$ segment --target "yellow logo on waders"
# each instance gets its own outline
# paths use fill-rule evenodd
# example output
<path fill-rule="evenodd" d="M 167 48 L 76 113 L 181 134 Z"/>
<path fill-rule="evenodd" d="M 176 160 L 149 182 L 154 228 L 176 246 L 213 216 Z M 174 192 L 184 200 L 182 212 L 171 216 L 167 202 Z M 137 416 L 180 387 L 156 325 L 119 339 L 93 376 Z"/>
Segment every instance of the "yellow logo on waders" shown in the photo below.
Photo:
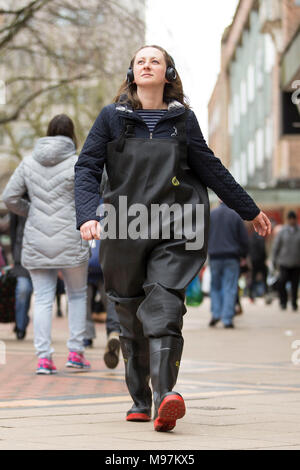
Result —
<path fill-rule="evenodd" d="M 176 366 L 178 369 L 180 365 L 180 361 L 176 361 L 175 366 L 176 364 Z"/>
<path fill-rule="evenodd" d="M 172 179 L 172 183 L 174 186 L 178 186 L 180 184 L 175 175 Z"/>

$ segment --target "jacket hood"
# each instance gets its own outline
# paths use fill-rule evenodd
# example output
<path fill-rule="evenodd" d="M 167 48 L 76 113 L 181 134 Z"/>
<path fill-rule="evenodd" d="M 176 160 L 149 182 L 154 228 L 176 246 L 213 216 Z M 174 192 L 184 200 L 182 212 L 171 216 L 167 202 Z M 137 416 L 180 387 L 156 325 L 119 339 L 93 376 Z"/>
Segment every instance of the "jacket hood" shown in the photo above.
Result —
<path fill-rule="evenodd" d="M 55 136 L 49 136 L 38 139 L 35 145 L 32 156 L 37 161 L 44 166 L 51 166 L 55 165 L 72 156 L 76 153 L 75 145 L 71 138 L 64 136 L 59 135 Z"/>

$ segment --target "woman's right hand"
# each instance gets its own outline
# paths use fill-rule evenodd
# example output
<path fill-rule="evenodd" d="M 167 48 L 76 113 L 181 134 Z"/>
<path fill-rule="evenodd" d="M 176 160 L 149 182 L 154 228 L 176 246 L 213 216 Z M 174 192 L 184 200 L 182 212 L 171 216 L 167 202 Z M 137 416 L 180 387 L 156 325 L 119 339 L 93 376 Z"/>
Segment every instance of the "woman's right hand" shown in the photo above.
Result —
<path fill-rule="evenodd" d="M 91 240 L 95 239 L 99 240 L 100 238 L 100 231 L 101 233 L 100 227 L 100 223 L 95 220 L 91 220 L 86 222 L 80 226 L 80 231 L 82 239 L 87 240 Z"/>
<path fill-rule="evenodd" d="M 252 221 L 255 230 L 260 236 L 264 237 L 271 234 L 272 227 L 269 219 L 265 213 L 261 211 Z"/>

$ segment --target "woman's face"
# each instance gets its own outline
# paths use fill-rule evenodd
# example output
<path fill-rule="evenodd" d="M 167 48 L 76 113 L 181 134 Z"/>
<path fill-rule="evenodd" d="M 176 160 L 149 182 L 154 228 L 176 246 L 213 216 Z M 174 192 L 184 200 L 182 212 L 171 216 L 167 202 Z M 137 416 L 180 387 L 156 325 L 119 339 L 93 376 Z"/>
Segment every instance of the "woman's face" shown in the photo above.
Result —
<path fill-rule="evenodd" d="M 146 47 L 148 48 L 141 49 L 137 54 L 135 58 L 133 66 L 134 78 L 134 82 L 138 86 L 151 86 L 164 85 L 167 81 L 165 77 L 166 71 L 166 63 L 163 52 L 158 49 L 150 47 Z"/>

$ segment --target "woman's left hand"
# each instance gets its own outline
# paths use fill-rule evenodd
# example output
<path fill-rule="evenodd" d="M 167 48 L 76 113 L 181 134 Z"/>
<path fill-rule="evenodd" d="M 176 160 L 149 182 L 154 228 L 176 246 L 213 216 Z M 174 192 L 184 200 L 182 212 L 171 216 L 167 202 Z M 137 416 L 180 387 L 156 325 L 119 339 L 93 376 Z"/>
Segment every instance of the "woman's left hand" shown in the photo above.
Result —
<path fill-rule="evenodd" d="M 261 236 L 266 236 L 270 234 L 272 228 L 271 223 L 269 219 L 265 213 L 261 211 L 257 216 L 256 218 L 252 220 L 253 225 L 256 232 Z"/>

